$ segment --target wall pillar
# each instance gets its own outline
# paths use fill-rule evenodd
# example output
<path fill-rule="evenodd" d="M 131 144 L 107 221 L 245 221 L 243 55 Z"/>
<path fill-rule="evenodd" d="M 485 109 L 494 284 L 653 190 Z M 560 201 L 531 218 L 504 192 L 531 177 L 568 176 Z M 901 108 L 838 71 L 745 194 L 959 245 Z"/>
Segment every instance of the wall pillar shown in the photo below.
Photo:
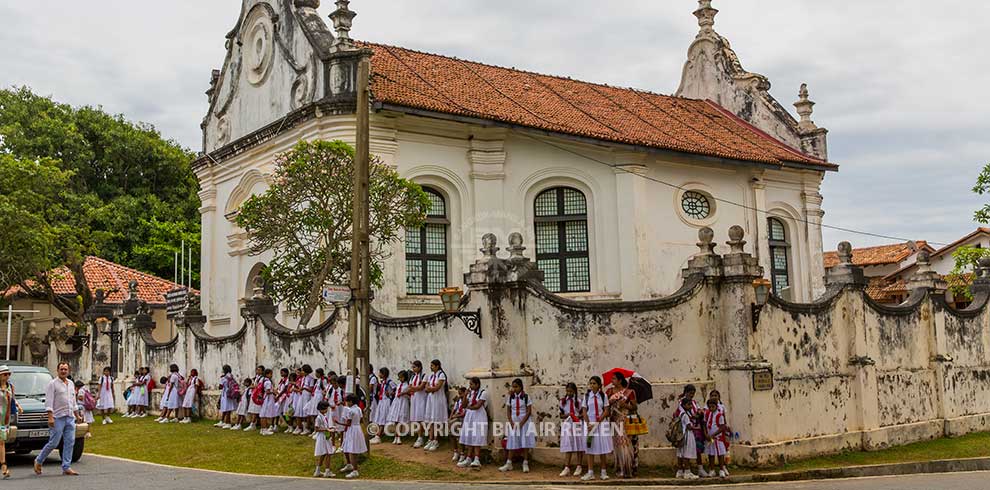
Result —
<path fill-rule="evenodd" d="M 802 193 L 803 211 L 807 240 L 806 254 L 808 267 L 807 272 L 809 279 L 810 291 L 806 291 L 804 300 L 809 301 L 822 295 L 825 290 L 825 274 L 823 256 L 822 220 L 825 214 L 821 207 L 823 199 L 817 188 L 807 189 Z"/>
<path fill-rule="evenodd" d="M 649 254 L 644 248 L 648 239 L 647 230 L 643 229 L 651 221 L 644 216 L 650 212 L 646 200 L 646 179 L 641 177 L 647 172 L 647 167 L 640 163 L 644 157 L 640 155 L 622 155 L 615 170 L 615 174 L 618 217 L 618 255 L 620 270 L 620 283 L 622 299 L 627 301 L 643 299 L 650 295 Z M 632 163 L 625 162 L 633 158 Z"/>
<path fill-rule="evenodd" d="M 463 229 L 462 236 L 465 244 L 475 243 L 476 237 L 490 233 L 496 236 L 504 236 L 512 231 L 525 232 L 526 225 L 523 217 L 511 217 L 499 210 L 509 209 L 505 200 L 505 168 L 506 154 L 504 149 L 506 130 L 502 128 L 488 128 L 477 131 L 470 140 L 470 148 L 467 156 L 471 167 L 470 175 L 473 188 L 473 202 L 474 216 L 464 216 L 462 225 Z"/>

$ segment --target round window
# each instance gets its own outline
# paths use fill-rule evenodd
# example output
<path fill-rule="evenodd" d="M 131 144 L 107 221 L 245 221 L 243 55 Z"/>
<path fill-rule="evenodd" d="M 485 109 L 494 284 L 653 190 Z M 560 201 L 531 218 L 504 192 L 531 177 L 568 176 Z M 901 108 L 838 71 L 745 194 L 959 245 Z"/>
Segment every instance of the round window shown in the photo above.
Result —
<path fill-rule="evenodd" d="M 698 192 L 692 191 L 688 191 L 683 194 L 681 201 L 682 209 L 686 215 L 692 219 L 699 220 L 703 220 L 707 218 L 711 215 L 711 205 L 707 196 Z"/>

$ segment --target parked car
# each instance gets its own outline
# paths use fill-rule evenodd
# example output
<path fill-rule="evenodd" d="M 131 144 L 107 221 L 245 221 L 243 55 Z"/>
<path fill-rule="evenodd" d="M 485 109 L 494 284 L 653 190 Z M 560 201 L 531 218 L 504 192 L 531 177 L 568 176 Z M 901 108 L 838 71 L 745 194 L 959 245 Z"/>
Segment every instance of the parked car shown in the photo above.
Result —
<path fill-rule="evenodd" d="M 47 368 L 11 361 L 6 363 L 11 371 L 10 383 L 14 386 L 17 401 L 24 410 L 23 414 L 12 413 L 11 426 L 15 428 L 6 444 L 7 451 L 19 454 L 25 454 L 42 449 L 49 439 L 48 417 L 45 407 L 45 389 L 54 377 Z M 76 441 L 73 449 L 72 462 L 78 461 L 83 456 L 85 436 L 89 429 L 88 424 L 81 423 L 76 425 Z"/>

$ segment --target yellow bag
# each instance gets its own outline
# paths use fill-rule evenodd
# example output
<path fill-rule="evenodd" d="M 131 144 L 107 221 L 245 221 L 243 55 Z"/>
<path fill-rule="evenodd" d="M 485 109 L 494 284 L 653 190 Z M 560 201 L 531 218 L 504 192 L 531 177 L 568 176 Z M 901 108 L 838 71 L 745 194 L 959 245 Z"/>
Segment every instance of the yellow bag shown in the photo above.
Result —
<path fill-rule="evenodd" d="M 649 434 L 648 426 L 645 420 L 638 414 L 627 415 L 625 426 L 625 434 L 631 436 L 637 436 Z"/>

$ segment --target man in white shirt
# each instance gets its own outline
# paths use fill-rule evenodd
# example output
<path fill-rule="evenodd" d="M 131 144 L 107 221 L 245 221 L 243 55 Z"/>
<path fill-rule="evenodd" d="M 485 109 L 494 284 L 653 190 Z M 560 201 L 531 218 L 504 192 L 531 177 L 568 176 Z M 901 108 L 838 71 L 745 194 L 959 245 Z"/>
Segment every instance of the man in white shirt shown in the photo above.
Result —
<path fill-rule="evenodd" d="M 50 429 L 50 436 L 48 442 L 37 457 L 34 463 L 34 472 L 40 476 L 42 472 L 42 464 L 51 452 L 64 440 L 64 444 L 60 450 L 63 474 L 72 476 L 79 475 L 70 467 L 72 458 L 75 439 L 75 424 L 82 421 L 78 408 L 74 383 L 68 379 L 69 371 L 68 363 L 63 362 L 58 364 L 57 371 L 58 377 L 52 380 L 46 388 L 45 393 L 45 403 L 48 416 L 48 425 Z"/>

